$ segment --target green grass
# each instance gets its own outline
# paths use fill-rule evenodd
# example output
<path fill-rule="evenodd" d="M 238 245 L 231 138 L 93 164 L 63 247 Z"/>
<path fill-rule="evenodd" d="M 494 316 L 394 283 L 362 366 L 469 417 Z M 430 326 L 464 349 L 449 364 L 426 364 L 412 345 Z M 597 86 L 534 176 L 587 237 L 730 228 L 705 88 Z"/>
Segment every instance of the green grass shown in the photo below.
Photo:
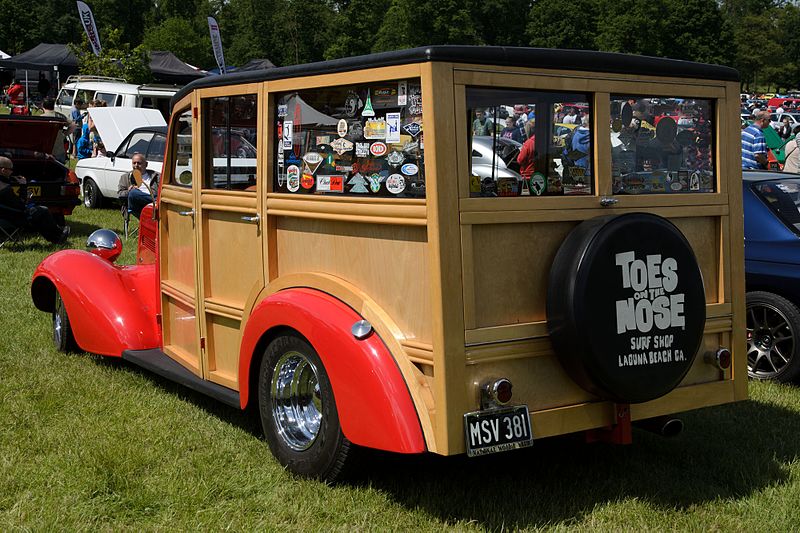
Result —
<path fill-rule="evenodd" d="M 376 531 L 510 530 L 655 531 L 792 531 L 800 525 L 800 389 L 788 386 L 753 382 L 750 401 L 685 414 L 686 431 L 670 441 L 635 429 L 633 446 L 584 445 L 577 436 L 537 441 L 532 449 L 475 459 L 366 453 L 350 478 L 335 487 L 296 478 L 285 472 L 272 458 L 254 419 L 122 362 L 85 354 L 59 354 L 51 347 L 50 317 L 32 307 L 29 292 L 31 274 L 39 260 L 58 248 L 30 235 L 21 246 L 0 249 L 0 522 L 0 531 L 153 530 Z M 117 209 L 87 210 L 80 206 L 69 220 L 73 228 L 69 246 L 82 247 L 88 234 L 98 227 L 122 227 Z M 133 263 L 135 240 L 126 243 L 122 263 Z"/>

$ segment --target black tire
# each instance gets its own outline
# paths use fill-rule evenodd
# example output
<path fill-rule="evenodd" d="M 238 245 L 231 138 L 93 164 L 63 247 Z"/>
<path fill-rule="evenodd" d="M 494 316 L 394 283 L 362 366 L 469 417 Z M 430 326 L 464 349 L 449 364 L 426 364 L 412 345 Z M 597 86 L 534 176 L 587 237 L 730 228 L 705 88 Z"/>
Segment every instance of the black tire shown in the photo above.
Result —
<path fill-rule="evenodd" d="M 772 380 L 780 382 L 794 382 L 800 375 L 800 322 L 800 311 L 796 305 L 782 296 L 770 292 L 754 291 L 746 294 L 746 316 L 748 352 L 748 374 L 751 378 L 761 380 Z"/>
<path fill-rule="evenodd" d="M 286 335 L 277 338 L 270 343 L 266 350 L 260 366 L 258 390 L 259 411 L 264 433 L 272 453 L 286 469 L 298 475 L 333 482 L 341 472 L 350 451 L 351 444 L 342 433 L 331 384 L 321 360 L 311 345 L 299 336 Z"/>
<path fill-rule="evenodd" d="M 103 197 L 96 183 L 90 178 L 85 178 L 83 188 L 83 203 L 86 208 L 92 209 L 101 207 L 103 202 Z"/>
<path fill-rule="evenodd" d="M 52 315 L 53 337 L 54 344 L 57 350 L 61 352 L 66 353 L 74 351 L 77 346 L 73 334 L 70 321 L 60 293 L 56 291 L 55 296 L 54 309 Z"/>

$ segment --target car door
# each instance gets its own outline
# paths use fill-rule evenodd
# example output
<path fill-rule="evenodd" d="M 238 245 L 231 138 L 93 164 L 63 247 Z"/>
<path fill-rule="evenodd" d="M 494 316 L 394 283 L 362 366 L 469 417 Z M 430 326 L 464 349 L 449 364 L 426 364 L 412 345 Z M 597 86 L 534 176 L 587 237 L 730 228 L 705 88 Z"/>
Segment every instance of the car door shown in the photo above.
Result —
<path fill-rule="evenodd" d="M 116 198 L 119 181 L 123 174 L 131 171 L 132 167 L 131 162 L 133 154 L 139 153 L 147 155 L 154 133 L 150 131 L 134 131 L 120 146 L 115 156 L 106 169 L 104 183 L 100 188 L 104 195 L 112 198 Z M 105 191 L 109 191 L 108 195 Z"/>

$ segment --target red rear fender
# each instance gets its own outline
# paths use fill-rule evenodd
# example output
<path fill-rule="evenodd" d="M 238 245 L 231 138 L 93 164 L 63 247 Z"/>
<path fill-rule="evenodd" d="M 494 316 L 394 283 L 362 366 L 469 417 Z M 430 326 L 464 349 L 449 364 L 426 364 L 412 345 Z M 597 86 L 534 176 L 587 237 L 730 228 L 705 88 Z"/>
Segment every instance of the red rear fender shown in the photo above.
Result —
<path fill-rule="evenodd" d="M 157 307 L 155 265 L 129 266 L 116 266 L 106 260 L 88 252 L 79 250 L 65 250 L 53 254 L 42 261 L 34 273 L 31 290 L 33 301 L 37 308 L 52 313 L 56 289 L 61 294 L 78 346 L 86 351 L 103 355 L 120 356 L 123 350 L 156 348 L 160 346 L 160 333 L 156 320 Z"/>
<path fill-rule="evenodd" d="M 309 289 L 295 288 L 274 293 L 257 305 L 250 315 L 245 328 L 240 353 L 239 382 L 242 408 L 247 406 L 251 386 L 253 396 L 258 395 L 255 386 L 261 357 L 269 341 L 289 328 L 303 335 L 317 351 L 329 376 L 343 433 L 352 443 L 372 448 L 404 453 L 417 453 L 425 451 L 425 444 L 418 416 L 408 389 L 394 358 L 375 331 L 363 340 L 357 340 L 351 332 L 352 325 L 363 318 L 347 305 L 327 294 Z"/>

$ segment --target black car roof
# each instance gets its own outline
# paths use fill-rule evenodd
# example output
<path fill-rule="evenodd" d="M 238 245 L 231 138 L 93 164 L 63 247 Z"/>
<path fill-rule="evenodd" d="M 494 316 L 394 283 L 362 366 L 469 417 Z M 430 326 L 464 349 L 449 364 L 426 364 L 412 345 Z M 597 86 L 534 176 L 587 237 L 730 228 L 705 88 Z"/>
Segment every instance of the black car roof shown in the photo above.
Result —
<path fill-rule="evenodd" d="M 629 74 L 634 76 L 653 75 L 731 81 L 739 81 L 739 73 L 730 67 L 663 58 L 597 51 L 488 46 L 470 46 L 438 45 L 365 55 L 312 63 L 252 71 L 241 72 L 198 79 L 188 84 L 173 97 L 172 104 L 196 88 L 213 87 L 310 75 L 334 73 L 411 63 L 418 63 L 434 61 L 541 68 L 564 69 Z"/>
<path fill-rule="evenodd" d="M 144 126 L 133 129 L 131 132 L 132 133 L 144 131 L 160 133 L 166 134 L 168 130 L 168 126 Z"/>

